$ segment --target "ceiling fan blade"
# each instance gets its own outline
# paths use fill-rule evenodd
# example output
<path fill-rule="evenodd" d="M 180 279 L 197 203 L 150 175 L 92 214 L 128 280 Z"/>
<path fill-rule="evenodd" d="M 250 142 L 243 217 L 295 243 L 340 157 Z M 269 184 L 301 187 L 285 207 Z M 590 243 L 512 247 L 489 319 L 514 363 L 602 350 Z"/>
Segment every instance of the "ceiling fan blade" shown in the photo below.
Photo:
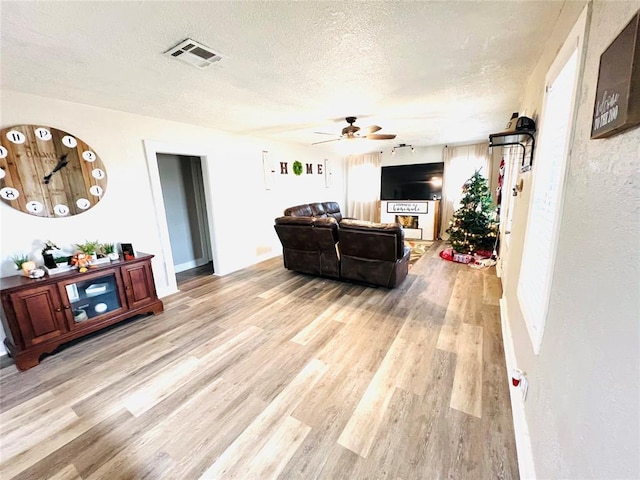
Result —
<path fill-rule="evenodd" d="M 331 135 L 335 136 L 338 135 L 334 133 L 320 132 L 316 132 L 318 131 L 312 133 L 316 134 L 327 135 Z"/>
<path fill-rule="evenodd" d="M 396 138 L 396 134 L 370 134 L 365 137 L 371 140 L 385 140 L 392 139 Z"/>
<path fill-rule="evenodd" d="M 317 142 L 312 143 L 311 145 L 313 145 L 325 143 L 336 141 L 338 141 L 342 139 L 340 138 L 336 138 L 334 139 L 328 140 Z"/>
<path fill-rule="evenodd" d="M 369 134 L 376 132 L 382 129 L 382 127 L 376 125 L 372 125 L 366 128 Z"/>

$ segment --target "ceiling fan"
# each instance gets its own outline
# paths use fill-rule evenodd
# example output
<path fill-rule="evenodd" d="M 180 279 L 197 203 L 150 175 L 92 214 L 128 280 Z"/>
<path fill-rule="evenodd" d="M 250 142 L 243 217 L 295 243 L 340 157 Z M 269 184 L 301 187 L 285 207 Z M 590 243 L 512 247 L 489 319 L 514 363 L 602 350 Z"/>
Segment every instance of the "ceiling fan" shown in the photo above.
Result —
<path fill-rule="evenodd" d="M 312 145 L 342 140 L 343 139 L 358 139 L 381 140 L 387 140 L 396 138 L 396 134 L 379 134 L 374 132 L 380 131 L 382 127 L 374 125 L 365 128 L 363 133 L 361 132 L 361 128 L 353 124 L 358 118 L 351 116 L 344 118 L 349 125 L 343 128 L 340 137 L 329 140 L 311 143 Z M 328 135 L 334 135 L 336 134 L 321 132 L 313 132 L 317 134 Z"/>

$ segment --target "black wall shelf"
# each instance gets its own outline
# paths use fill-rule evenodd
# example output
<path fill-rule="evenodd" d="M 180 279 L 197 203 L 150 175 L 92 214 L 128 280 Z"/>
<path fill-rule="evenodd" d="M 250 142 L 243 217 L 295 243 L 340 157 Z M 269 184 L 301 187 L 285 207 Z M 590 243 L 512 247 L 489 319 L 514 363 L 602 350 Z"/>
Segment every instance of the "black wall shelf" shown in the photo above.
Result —
<path fill-rule="evenodd" d="M 518 131 L 502 132 L 489 135 L 489 147 L 507 146 L 516 145 L 522 148 L 522 159 L 520 171 L 525 172 L 531 169 L 535 146 L 535 130 L 520 130 Z"/>

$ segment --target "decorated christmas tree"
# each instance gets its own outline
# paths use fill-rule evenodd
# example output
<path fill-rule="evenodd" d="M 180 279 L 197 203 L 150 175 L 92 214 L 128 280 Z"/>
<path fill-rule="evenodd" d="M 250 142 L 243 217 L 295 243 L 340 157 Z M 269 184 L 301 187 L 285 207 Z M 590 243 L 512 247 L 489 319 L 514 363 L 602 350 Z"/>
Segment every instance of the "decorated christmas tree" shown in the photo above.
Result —
<path fill-rule="evenodd" d="M 449 239 L 454 251 L 458 253 L 473 254 L 479 251 L 492 251 L 496 240 L 496 224 L 494 220 L 494 207 L 491 198 L 487 180 L 476 171 L 463 185 L 463 195 L 460 208 L 455 211 L 449 227 L 446 231 L 449 235 Z"/>

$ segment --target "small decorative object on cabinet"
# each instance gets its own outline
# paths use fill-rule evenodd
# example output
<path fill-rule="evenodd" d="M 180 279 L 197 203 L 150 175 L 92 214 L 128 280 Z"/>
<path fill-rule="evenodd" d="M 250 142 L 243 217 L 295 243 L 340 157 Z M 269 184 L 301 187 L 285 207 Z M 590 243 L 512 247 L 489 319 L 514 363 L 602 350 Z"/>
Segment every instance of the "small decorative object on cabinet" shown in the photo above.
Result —
<path fill-rule="evenodd" d="M 104 253 L 107 257 L 111 261 L 120 259 L 118 254 L 115 250 L 115 244 L 113 243 L 106 243 L 102 245 L 102 249 Z"/>
<path fill-rule="evenodd" d="M 18 369 L 25 370 L 37 365 L 43 354 L 52 352 L 60 345 L 139 314 L 157 314 L 163 311 L 163 304 L 157 297 L 150 261 L 154 255 L 139 253 L 135 259 L 127 261 L 113 261 L 109 265 L 99 266 L 83 274 L 73 271 L 36 280 L 18 276 L 0 279 L 1 319 L 7 336 L 5 344 Z"/>
<path fill-rule="evenodd" d="M 54 255 L 60 249 L 50 240 L 46 241 L 41 253 L 43 257 L 45 267 L 52 269 L 57 268 Z"/>
<path fill-rule="evenodd" d="M 78 251 L 84 254 L 93 258 L 93 259 L 97 259 L 97 252 L 101 244 L 96 240 L 94 241 L 86 241 L 82 244 L 76 244 Z"/>
<path fill-rule="evenodd" d="M 29 257 L 25 254 L 23 253 L 12 256 L 11 259 L 15 265 L 17 270 L 21 270 L 24 263 L 29 262 Z"/>
<path fill-rule="evenodd" d="M 130 260 L 135 258 L 135 253 L 132 244 L 128 243 L 121 243 L 121 246 L 122 254 L 125 260 Z"/>

